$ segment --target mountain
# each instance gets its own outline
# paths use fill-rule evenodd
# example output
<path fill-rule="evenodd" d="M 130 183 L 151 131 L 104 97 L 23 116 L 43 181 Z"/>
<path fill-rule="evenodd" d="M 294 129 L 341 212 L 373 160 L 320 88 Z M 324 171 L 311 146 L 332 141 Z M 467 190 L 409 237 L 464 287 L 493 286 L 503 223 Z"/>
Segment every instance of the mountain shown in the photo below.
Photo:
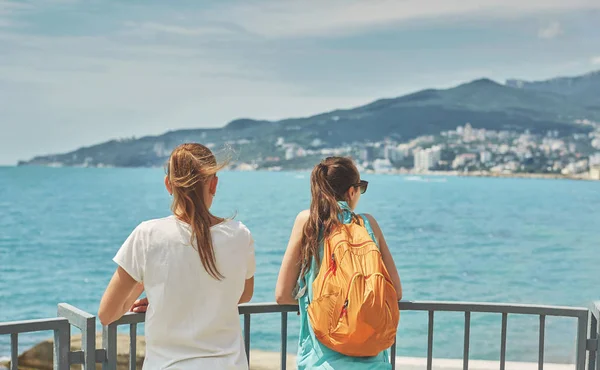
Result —
<path fill-rule="evenodd" d="M 526 90 L 553 93 L 569 97 L 583 102 L 600 110 L 600 71 L 594 71 L 581 76 L 571 77 L 559 77 L 543 81 L 535 81 L 531 82 L 517 79 L 511 79 L 507 80 L 506 85 L 512 87 Z"/>
<path fill-rule="evenodd" d="M 562 78 L 538 82 L 530 82 L 510 80 L 504 85 L 488 79 L 480 79 L 448 89 L 427 89 L 396 98 L 382 99 L 353 109 L 337 110 L 313 116 L 272 121 L 247 119 L 236 120 L 219 129 L 192 129 L 171 131 L 159 136 L 148 136 L 137 139 L 115 140 L 67 153 L 36 157 L 19 165 L 83 165 L 94 166 L 103 165 L 125 167 L 162 165 L 173 147 L 183 142 L 194 141 L 219 147 L 225 144 L 232 145 L 241 160 L 250 160 L 272 156 L 282 156 L 282 150 L 275 145 L 277 138 L 283 137 L 286 141 L 309 147 L 317 137 L 328 147 L 367 141 L 377 141 L 388 137 L 401 141 L 407 141 L 418 136 L 438 134 L 469 122 L 475 127 L 496 130 L 543 132 L 557 130 L 563 135 L 589 131 L 588 127 L 576 124 L 576 120 L 586 119 L 600 121 L 600 104 L 594 104 L 594 91 L 600 90 L 600 73 L 592 73 L 587 75 L 568 79 Z M 569 90 L 560 88 L 569 85 Z M 593 96 L 584 99 L 589 93 Z"/>

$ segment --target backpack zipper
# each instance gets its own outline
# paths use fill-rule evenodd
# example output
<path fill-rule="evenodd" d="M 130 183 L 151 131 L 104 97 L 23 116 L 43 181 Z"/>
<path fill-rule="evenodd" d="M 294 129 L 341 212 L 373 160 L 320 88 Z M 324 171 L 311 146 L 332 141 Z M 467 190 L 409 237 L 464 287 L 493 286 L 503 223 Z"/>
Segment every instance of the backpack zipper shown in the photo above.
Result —
<path fill-rule="evenodd" d="M 322 295 L 322 294 L 326 280 L 329 275 L 333 273 L 335 276 L 335 273 L 337 269 L 337 265 L 335 261 L 335 254 L 333 253 L 332 252 L 330 260 L 330 264 L 323 278 L 321 287 L 320 291 L 320 295 Z"/>
<path fill-rule="evenodd" d="M 347 316 L 347 308 L 349 303 L 348 299 L 346 299 L 340 315 L 340 319 L 345 316 Z"/>

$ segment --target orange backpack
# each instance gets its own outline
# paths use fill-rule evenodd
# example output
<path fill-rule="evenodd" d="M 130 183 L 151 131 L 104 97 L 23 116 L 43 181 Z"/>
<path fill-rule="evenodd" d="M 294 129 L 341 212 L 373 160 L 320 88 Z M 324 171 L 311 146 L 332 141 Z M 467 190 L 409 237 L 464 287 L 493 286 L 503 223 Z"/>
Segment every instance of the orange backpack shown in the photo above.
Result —
<path fill-rule="evenodd" d="M 317 339 L 327 347 L 344 355 L 358 357 L 374 356 L 393 345 L 396 335 L 399 318 L 397 295 L 377 245 L 372 239 L 363 222 L 354 220 L 349 224 L 343 224 L 324 241 L 323 256 L 321 266 L 312 286 L 313 298 L 308 307 L 309 320 Z"/>

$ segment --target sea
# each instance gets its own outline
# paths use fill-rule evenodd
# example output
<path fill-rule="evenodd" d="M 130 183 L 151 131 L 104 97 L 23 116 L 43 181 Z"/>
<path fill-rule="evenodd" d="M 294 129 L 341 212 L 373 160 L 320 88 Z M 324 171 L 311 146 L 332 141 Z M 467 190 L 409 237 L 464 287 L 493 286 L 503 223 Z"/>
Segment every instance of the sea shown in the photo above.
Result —
<path fill-rule="evenodd" d="M 370 183 L 368 192 L 362 197 L 357 211 L 371 214 L 378 220 L 394 257 L 403 284 L 405 300 L 438 301 L 503 302 L 587 307 L 591 302 L 600 298 L 600 182 L 560 180 L 385 175 L 363 174 Z M 142 221 L 169 215 L 170 199 L 163 186 L 163 169 L 145 169 L 6 167 L 0 169 L 0 322 L 55 317 L 58 303 L 67 302 L 95 315 L 102 294 L 115 268 L 112 258 L 129 233 Z M 310 205 L 309 172 L 222 172 L 213 210 L 216 215 L 239 219 L 251 229 L 256 243 L 257 269 L 253 302 L 273 302 L 275 284 L 282 258 L 296 214 Z M 537 317 L 511 315 L 508 319 L 507 360 L 537 362 L 539 321 Z M 500 352 L 501 315 L 473 313 L 471 320 L 471 342 L 470 355 L 472 359 L 497 360 Z M 464 315 L 459 313 L 435 313 L 433 356 L 437 358 L 462 358 Z M 568 363 L 574 361 L 575 320 L 548 317 L 546 324 L 545 357 L 547 362 Z M 427 353 L 427 313 L 402 312 L 398 335 L 398 356 L 425 357 Z M 279 317 L 276 313 L 252 317 L 252 348 L 271 351 L 280 349 Z M 20 352 L 51 336 L 50 332 L 19 335 Z M 290 353 L 296 350 L 299 317 L 291 313 L 288 342 Z M 9 337 L 0 336 L 0 357 L 9 355 Z"/>

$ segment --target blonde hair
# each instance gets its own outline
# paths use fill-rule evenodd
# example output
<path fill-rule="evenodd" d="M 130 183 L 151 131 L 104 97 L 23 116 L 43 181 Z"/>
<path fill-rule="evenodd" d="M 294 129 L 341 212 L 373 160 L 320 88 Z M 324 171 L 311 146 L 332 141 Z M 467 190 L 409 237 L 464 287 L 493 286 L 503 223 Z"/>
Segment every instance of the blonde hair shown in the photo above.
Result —
<path fill-rule="evenodd" d="M 168 180 L 172 189 L 173 200 L 171 208 L 176 217 L 186 222 L 191 226 L 192 234 L 190 241 L 192 245 L 196 244 L 203 267 L 213 278 L 220 280 L 225 277 L 218 271 L 216 263 L 210 230 L 211 224 L 217 217 L 211 214 L 204 200 L 204 192 L 207 181 L 226 165 L 218 164 L 214 154 L 206 146 L 196 143 L 185 143 L 174 149 L 170 156 L 167 171 Z"/>

